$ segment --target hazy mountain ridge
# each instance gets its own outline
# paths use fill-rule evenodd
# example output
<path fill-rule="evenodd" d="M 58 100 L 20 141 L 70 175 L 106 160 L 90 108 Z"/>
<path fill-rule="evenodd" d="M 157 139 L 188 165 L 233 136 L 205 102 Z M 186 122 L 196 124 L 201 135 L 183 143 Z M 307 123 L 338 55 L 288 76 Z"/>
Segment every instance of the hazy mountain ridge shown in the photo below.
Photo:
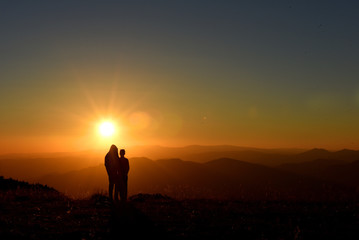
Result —
<path fill-rule="evenodd" d="M 322 149 L 314 149 L 299 153 L 295 150 L 285 150 L 251 149 L 232 146 L 189 146 L 184 148 L 167 148 L 168 152 L 161 152 L 162 156 L 177 153 L 182 156 L 191 156 L 197 161 L 188 161 L 175 155 L 154 161 L 149 158 L 140 157 L 134 158 L 130 156 L 141 154 L 142 151 L 128 150 L 130 161 L 129 188 L 130 194 L 143 193 L 160 193 L 175 197 L 205 197 L 252 198 L 309 197 L 330 195 L 327 188 L 332 188 L 335 196 L 346 195 L 349 187 L 353 193 L 359 184 L 359 180 L 356 174 L 359 170 L 355 160 L 359 159 L 359 151 L 347 150 L 332 152 Z M 106 191 L 108 181 L 103 163 L 104 154 L 100 152 L 82 152 L 75 154 L 67 153 L 46 154 L 41 156 L 33 155 L 30 159 L 23 155 L 19 158 L 6 156 L 0 156 L 0 175 L 47 184 L 67 194 L 81 198 L 94 192 Z M 142 152 L 150 154 L 151 147 L 145 147 Z M 163 150 L 163 147 L 154 147 L 151 151 L 159 150 Z M 211 150 L 224 150 L 216 152 Z"/>
<path fill-rule="evenodd" d="M 79 170 L 91 166 L 98 165 L 100 157 L 97 155 L 90 152 L 88 153 L 78 152 L 80 153 L 54 153 L 32 154 L 19 154 L 9 155 L 9 154 L 0 156 L 0 175 L 6 177 L 10 177 L 24 180 L 32 182 L 35 179 L 41 176 L 51 173 L 63 173 L 68 172 L 74 170 Z"/>
<path fill-rule="evenodd" d="M 333 153 L 323 149 L 314 149 L 307 151 L 296 149 L 268 149 L 252 148 L 226 145 L 214 146 L 207 146 L 191 145 L 193 146 L 181 147 L 141 146 L 130 147 L 127 151 L 127 158 L 144 157 L 151 159 L 166 159 L 177 158 L 188 161 L 204 163 L 214 159 L 225 158 L 230 158 L 248 162 L 271 166 L 276 166 L 288 163 L 308 162 L 318 159 L 334 159 L 341 160 L 345 162 L 351 162 L 359 159 L 359 151 L 344 149 Z M 101 151 L 86 151 L 71 153 L 49 153 L 27 154 L 12 154 L 0 155 L 0 175 L 32 181 L 35 178 L 51 173 L 63 173 L 74 170 L 79 170 L 84 168 L 103 164 L 104 158 L 106 151 Z"/>
<path fill-rule="evenodd" d="M 196 198 L 269 199 L 299 199 L 338 198 L 345 196 L 352 190 L 337 183 L 333 184 L 310 176 L 306 176 L 288 172 L 282 170 L 226 158 L 210 161 L 206 163 L 197 163 L 175 159 L 159 160 L 155 161 L 145 158 L 130 159 L 129 188 L 129 195 L 141 193 L 159 193 L 168 195 L 177 198 Z M 63 174 L 55 174 L 42 177 L 37 181 L 54 187 L 71 196 L 82 197 L 97 191 L 106 191 L 108 182 L 106 172 L 103 164 L 95 167 L 91 167 L 84 169 Z"/>

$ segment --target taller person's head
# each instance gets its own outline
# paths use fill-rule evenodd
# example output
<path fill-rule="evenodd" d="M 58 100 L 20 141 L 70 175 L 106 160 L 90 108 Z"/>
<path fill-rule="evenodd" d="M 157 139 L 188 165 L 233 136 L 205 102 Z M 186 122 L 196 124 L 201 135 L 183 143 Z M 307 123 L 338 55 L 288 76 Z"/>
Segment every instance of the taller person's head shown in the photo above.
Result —
<path fill-rule="evenodd" d="M 111 145 L 109 152 L 113 154 L 116 153 L 117 155 L 118 150 L 117 146 L 113 144 L 114 145 Z"/>

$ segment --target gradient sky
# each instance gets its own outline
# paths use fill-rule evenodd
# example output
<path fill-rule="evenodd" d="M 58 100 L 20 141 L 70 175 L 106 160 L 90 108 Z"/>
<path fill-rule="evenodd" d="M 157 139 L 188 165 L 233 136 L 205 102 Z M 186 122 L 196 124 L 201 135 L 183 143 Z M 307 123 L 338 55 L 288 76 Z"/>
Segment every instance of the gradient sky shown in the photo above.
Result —
<path fill-rule="evenodd" d="M 0 2 L 0 153 L 14 152 L 69 151 L 97 148 L 113 142 L 121 146 L 156 144 L 167 146 L 194 144 L 229 144 L 260 147 L 292 147 L 301 148 L 322 147 L 332 149 L 359 148 L 359 1 L 298 1 L 290 0 L 266 1 L 82 1 L 9 1 Z M 103 119 L 110 119 L 117 124 L 118 134 L 112 139 L 103 139 L 96 132 L 96 126 Z"/>

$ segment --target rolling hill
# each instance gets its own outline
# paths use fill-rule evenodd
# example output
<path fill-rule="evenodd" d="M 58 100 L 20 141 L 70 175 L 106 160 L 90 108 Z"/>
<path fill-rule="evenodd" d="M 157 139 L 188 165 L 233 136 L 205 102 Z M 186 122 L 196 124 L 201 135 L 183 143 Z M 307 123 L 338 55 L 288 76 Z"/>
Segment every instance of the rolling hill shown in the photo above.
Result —
<path fill-rule="evenodd" d="M 348 191 L 353 193 L 359 184 L 357 161 L 359 157 L 359 151 L 347 150 L 332 152 L 322 149 L 314 149 L 307 151 L 301 151 L 294 149 L 257 149 L 232 146 L 191 146 L 180 148 L 167 148 L 155 146 L 129 148 L 130 165 L 129 186 L 130 194 L 143 193 L 160 193 L 181 198 L 234 198 L 238 199 L 253 198 L 266 198 L 270 199 L 283 198 L 317 198 L 318 196 L 335 198 L 348 195 Z M 88 151 L 77 153 L 62 153 L 34 154 L 30 155 L 22 154 L 0 156 L 0 175 L 28 181 L 33 183 L 37 182 L 49 185 L 71 196 L 80 197 L 87 196 L 92 193 L 107 191 L 107 178 L 103 163 L 103 152 Z M 130 157 L 145 154 L 164 158 L 155 160 L 145 157 Z"/>
<path fill-rule="evenodd" d="M 273 167 L 288 163 L 293 163 L 308 162 L 319 159 L 325 159 L 340 160 L 344 162 L 351 162 L 359 160 L 359 151 L 349 150 L 345 149 L 340 151 L 332 152 L 322 149 L 314 149 L 307 151 L 296 149 L 268 149 L 250 148 L 224 145 L 222 146 L 202 146 L 192 145 L 192 146 L 172 148 L 168 147 L 152 146 L 142 146 L 130 147 L 127 151 L 128 158 L 143 157 L 153 159 L 169 159 L 176 158 L 188 161 L 204 163 L 214 159 L 227 158 L 236 159 L 241 161 L 259 164 Z M 84 152 L 64 153 L 50 153 L 28 154 L 14 154 L 0 155 L 0 175 L 24 180 L 32 182 L 36 179 L 43 175 L 57 173 L 61 174 L 67 172 L 95 166 L 102 164 L 106 152 L 100 151 L 82 151 Z"/>
<path fill-rule="evenodd" d="M 349 162 L 351 163 L 346 163 L 340 160 L 324 159 L 319 159 L 313 161 L 301 163 L 283 164 L 279 168 L 286 171 L 307 176 L 311 176 L 325 181 L 344 185 L 349 186 L 358 192 L 359 184 L 359 161 Z"/>
<path fill-rule="evenodd" d="M 282 199 L 307 199 L 338 198 L 345 197 L 351 190 L 339 184 L 331 184 L 313 177 L 290 173 L 282 170 L 226 158 L 214 160 L 206 163 L 198 163 L 176 159 L 168 159 L 155 161 L 145 158 L 135 158 L 130 160 L 129 189 L 129 195 L 141 193 L 159 193 L 178 198 L 203 198 L 226 199 L 265 199 L 269 200 Z M 51 174 L 38 179 L 38 182 L 52 186 L 71 196 L 78 197 L 82 197 L 97 192 L 106 191 L 107 187 L 107 178 L 104 166 L 100 165 L 76 171 L 72 171 L 64 174 Z"/>

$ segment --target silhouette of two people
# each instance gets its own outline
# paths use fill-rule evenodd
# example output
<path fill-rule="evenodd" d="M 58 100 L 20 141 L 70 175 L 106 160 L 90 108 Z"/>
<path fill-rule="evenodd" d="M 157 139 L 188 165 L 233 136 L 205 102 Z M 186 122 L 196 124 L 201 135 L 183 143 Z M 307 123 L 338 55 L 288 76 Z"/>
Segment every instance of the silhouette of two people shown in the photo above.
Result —
<path fill-rule="evenodd" d="M 125 155 L 125 150 L 123 149 L 120 150 L 120 158 L 118 154 L 118 149 L 115 145 L 111 145 L 109 152 L 105 155 L 105 166 L 108 174 L 109 180 L 109 196 L 110 200 L 118 202 L 118 193 L 120 196 L 121 202 L 126 202 L 127 198 L 128 173 L 129 171 L 129 163 L 128 159 L 124 157 Z M 115 189 L 114 197 L 113 199 L 113 190 Z"/>

